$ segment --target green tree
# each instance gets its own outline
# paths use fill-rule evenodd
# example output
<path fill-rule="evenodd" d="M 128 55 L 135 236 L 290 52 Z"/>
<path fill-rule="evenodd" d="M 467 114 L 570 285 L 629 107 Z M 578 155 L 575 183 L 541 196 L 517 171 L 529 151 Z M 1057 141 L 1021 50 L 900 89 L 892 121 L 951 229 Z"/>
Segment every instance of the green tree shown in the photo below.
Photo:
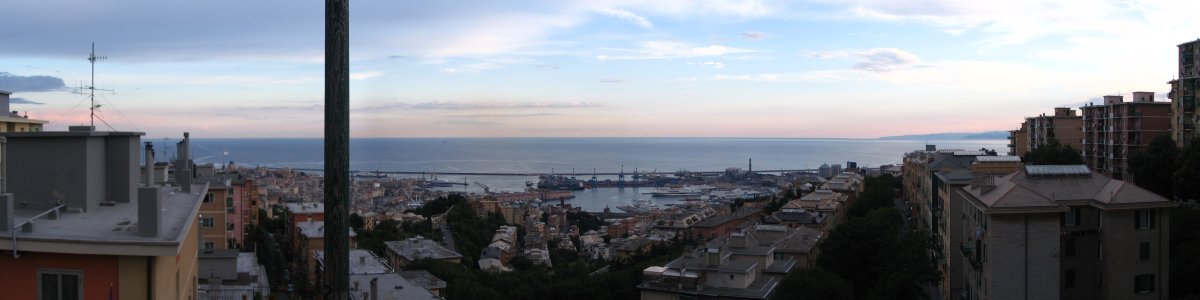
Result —
<path fill-rule="evenodd" d="M 847 300 L 854 299 L 854 290 L 850 283 L 836 274 L 819 268 L 809 268 L 795 271 L 783 279 L 776 292 L 775 299 L 829 299 L 834 300 L 843 299 Z"/>
<path fill-rule="evenodd" d="M 1173 177 L 1180 151 L 1174 140 L 1168 135 L 1161 135 L 1150 142 L 1148 146 L 1143 150 L 1136 151 L 1129 156 L 1128 165 L 1128 172 L 1132 176 L 1131 181 L 1137 185 L 1169 199 L 1173 199 Z"/>
<path fill-rule="evenodd" d="M 1055 139 L 1050 139 L 1046 144 L 1031 150 L 1021 159 L 1025 164 L 1034 165 L 1072 165 L 1083 164 L 1084 162 L 1080 152 L 1069 145 L 1064 145 L 1060 143 Z"/>
<path fill-rule="evenodd" d="M 357 231 L 362 231 L 365 222 L 363 217 L 359 215 L 356 213 L 351 213 L 349 219 L 350 227 Z"/>
<path fill-rule="evenodd" d="M 1181 150 L 1176 161 L 1176 167 L 1172 176 L 1173 182 L 1173 195 L 1176 199 L 1184 201 L 1191 200 L 1200 200 L 1200 184 L 1196 184 L 1200 181 L 1200 139 L 1193 139 L 1188 145 Z"/>

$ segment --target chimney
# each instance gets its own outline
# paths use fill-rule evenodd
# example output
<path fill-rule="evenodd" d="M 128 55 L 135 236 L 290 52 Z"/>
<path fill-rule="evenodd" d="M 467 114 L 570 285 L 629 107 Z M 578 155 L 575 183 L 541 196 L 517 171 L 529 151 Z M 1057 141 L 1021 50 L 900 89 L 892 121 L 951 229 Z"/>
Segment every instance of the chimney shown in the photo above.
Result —
<path fill-rule="evenodd" d="M 160 191 L 158 187 L 152 186 L 138 188 L 138 231 L 141 236 L 148 237 L 154 237 L 158 235 L 161 219 L 161 212 Z"/>
<path fill-rule="evenodd" d="M 365 263 L 366 259 L 366 256 L 361 256 L 359 257 L 360 259 L 360 264 L 367 264 Z"/>
<path fill-rule="evenodd" d="M 1103 101 L 1105 105 L 1114 104 L 1118 104 L 1123 102 L 1123 96 L 1119 95 L 1106 95 L 1108 96 L 1103 96 Z"/>
<path fill-rule="evenodd" d="M 9 193 L 0 194 L 0 232 L 9 231 L 13 226 L 15 222 L 14 199 L 15 201 L 13 194 Z"/>
<path fill-rule="evenodd" d="M 1058 107 L 1054 109 L 1054 116 L 1074 116 L 1076 112 L 1072 109 L 1068 107 Z"/>
<path fill-rule="evenodd" d="M 705 256 L 708 266 L 717 266 L 721 264 L 720 249 L 718 248 L 707 248 Z"/>
<path fill-rule="evenodd" d="M 994 177 L 989 175 L 985 175 L 973 180 L 972 185 L 974 185 L 980 189 L 980 194 L 982 195 L 988 193 L 996 188 L 994 181 Z"/>
<path fill-rule="evenodd" d="M 146 178 L 145 187 L 151 187 L 155 186 L 155 160 L 153 147 L 151 142 L 145 142 L 144 159 L 146 174 Z"/>
<path fill-rule="evenodd" d="M 378 296 L 378 277 L 374 277 L 370 282 L 370 300 L 377 300 Z"/>
<path fill-rule="evenodd" d="M 1139 91 L 1139 92 L 1132 92 L 1133 102 L 1138 103 L 1145 103 L 1154 102 L 1154 92 Z"/>
<path fill-rule="evenodd" d="M 176 183 L 181 187 L 183 192 L 187 193 L 191 193 L 191 187 L 193 179 L 189 148 L 190 146 L 190 134 L 185 131 L 184 137 L 177 145 L 177 152 L 178 158 L 176 162 Z"/>
<path fill-rule="evenodd" d="M 10 107 L 10 92 L 6 91 L 0 90 L 0 112 L 8 112 Z"/>

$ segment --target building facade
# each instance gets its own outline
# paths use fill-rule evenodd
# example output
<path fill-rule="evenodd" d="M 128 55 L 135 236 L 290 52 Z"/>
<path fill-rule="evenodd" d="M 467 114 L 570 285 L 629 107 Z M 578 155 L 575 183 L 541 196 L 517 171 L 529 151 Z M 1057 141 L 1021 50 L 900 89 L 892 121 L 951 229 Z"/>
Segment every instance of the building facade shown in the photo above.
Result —
<path fill-rule="evenodd" d="M 0 90 L 0 132 L 37 132 L 42 131 L 44 125 L 48 121 L 31 119 L 26 115 L 23 116 L 16 111 L 11 111 L 10 102 L 11 92 Z"/>
<path fill-rule="evenodd" d="M 1133 102 L 1125 102 L 1122 96 L 1104 96 L 1102 105 L 1087 105 L 1080 108 L 1084 124 L 1082 131 L 1084 136 L 1082 154 L 1086 164 L 1093 170 L 1117 179 L 1125 179 L 1128 173 L 1127 158 L 1136 151 L 1143 150 L 1156 137 L 1171 134 L 1171 104 L 1166 102 L 1153 102 L 1154 92 L 1132 92 Z"/>
<path fill-rule="evenodd" d="M 967 200 L 960 214 L 964 220 L 962 242 L 958 247 L 964 256 L 963 277 L 966 287 L 960 297 L 971 299 L 1168 299 L 1169 283 L 1168 227 L 1169 210 L 1175 203 L 1137 186 L 1090 171 L 1083 165 L 1024 166 L 1020 172 L 998 177 L 975 178 L 970 185 L 955 192 Z"/>
<path fill-rule="evenodd" d="M 11 299 L 196 299 L 199 229 L 196 217 L 206 185 L 192 184 L 188 178 L 181 178 L 169 186 L 158 186 L 152 181 L 139 180 L 140 136 L 139 132 L 98 132 L 89 126 L 77 126 L 66 132 L 5 132 L 7 157 L 3 161 L 8 173 L 5 183 L 7 190 L 0 191 L 0 236 L 5 242 L 0 244 L 0 298 Z M 145 152 L 148 164 L 153 165 L 152 149 L 148 144 Z"/>
<path fill-rule="evenodd" d="M 1197 137 L 1196 132 L 1197 117 L 1196 109 L 1200 102 L 1196 99 L 1200 92 L 1200 40 L 1183 43 L 1178 45 L 1178 61 L 1176 79 L 1170 81 L 1171 90 L 1167 97 L 1171 99 L 1172 119 L 1171 123 L 1172 129 L 1172 136 L 1181 146 L 1185 146 Z"/>
<path fill-rule="evenodd" d="M 1039 147 L 1049 144 L 1051 140 L 1056 140 L 1060 145 L 1069 146 L 1076 150 L 1080 150 L 1082 146 L 1083 135 L 1082 130 L 1083 124 L 1082 117 L 1076 114 L 1075 110 L 1065 107 L 1054 108 L 1053 115 L 1043 115 L 1026 118 L 1028 140 L 1026 151 L 1030 151 Z"/>

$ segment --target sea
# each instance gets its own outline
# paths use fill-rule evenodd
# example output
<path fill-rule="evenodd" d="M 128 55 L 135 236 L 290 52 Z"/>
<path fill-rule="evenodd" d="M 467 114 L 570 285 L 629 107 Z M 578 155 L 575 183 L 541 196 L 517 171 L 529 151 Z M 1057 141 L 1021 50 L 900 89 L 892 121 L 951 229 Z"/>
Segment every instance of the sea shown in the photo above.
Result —
<path fill-rule="evenodd" d="M 450 191 L 481 192 L 486 185 L 491 191 L 523 191 L 527 182 L 537 182 L 536 176 L 453 175 L 445 172 L 500 173 L 578 173 L 580 179 L 590 179 L 592 172 L 609 173 L 626 172 L 722 171 L 728 168 L 763 170 L 815 169 L 824 164 L 843 164 L 855 161 L 859 167 L 876 167 L 886 164 L 899 164 L 906 152 L 922 149 L 928 144 L 941 149 L 977 150 L 984 148 L 1006 152 L 1007 140 L 949 140 L 935 141 L 913 140 L 732 138 L 363 138 L 350 140 L 350 168 L 356 171 L 404 171 L 425 173 L 395 177 L 434 177 L 447 181 L 469 183 L 444 189 Z M 321 169 L 323 165 L 323 143 L 321 139 L 197 139 L 192 142 L 191 156 L 198 163 L 212 163 L 219 166 L 234 163 L 241 167 L 286 167 L 302 169 Z M 627 204 L 631 199 L 646 198 L 653 188 L 600 188 L 575 192 L 576 198 L 567 201 L 588 211 L 597 211 Z M 159 153 L 156 157 L 172 157 L 176 140 L 151 140 Z M 658 205 L 669 204 L 673 199 L 663 199 Z M 617 179 L 602 174 L 598 179 Z"/>

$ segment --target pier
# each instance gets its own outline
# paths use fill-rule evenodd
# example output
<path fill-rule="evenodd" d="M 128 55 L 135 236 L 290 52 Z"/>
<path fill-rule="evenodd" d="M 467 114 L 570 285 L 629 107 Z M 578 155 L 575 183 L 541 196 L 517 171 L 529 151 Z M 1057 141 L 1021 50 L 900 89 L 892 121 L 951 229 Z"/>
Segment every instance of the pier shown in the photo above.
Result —
<path fill-rule="evenodd" d="M 377 174 L 400 175 L 418 175 L 427 174 L 450 175 L 487 176 L 514 176 L 533 177 L 545 175 L 568 176 L 582 176 L 601 175 L 610 176 L 629 175 L 634 173 L 608 172 L 584 173 L 514 173 L 492 172 L 465 172 L 423 171 L 368 171 L 352 170 L 351 174 Z M 722 174 L 726 171 L 686 171 L 664 172 L 638 172 L 639 175 L 673 175 L 681 173 L 686 174 L 703 174 L 707 175 L 718 174 Z M 778 170 L 762 170 L 754 171 L 754 173 L 777 173 L 800 172 L 817 172 L 817 169 L 782 169 Z M 272 167 L 267 169 L 288 169 L 296 171 L 319 172 L 323 172 L 323 169 L 300 168 Z"/>

